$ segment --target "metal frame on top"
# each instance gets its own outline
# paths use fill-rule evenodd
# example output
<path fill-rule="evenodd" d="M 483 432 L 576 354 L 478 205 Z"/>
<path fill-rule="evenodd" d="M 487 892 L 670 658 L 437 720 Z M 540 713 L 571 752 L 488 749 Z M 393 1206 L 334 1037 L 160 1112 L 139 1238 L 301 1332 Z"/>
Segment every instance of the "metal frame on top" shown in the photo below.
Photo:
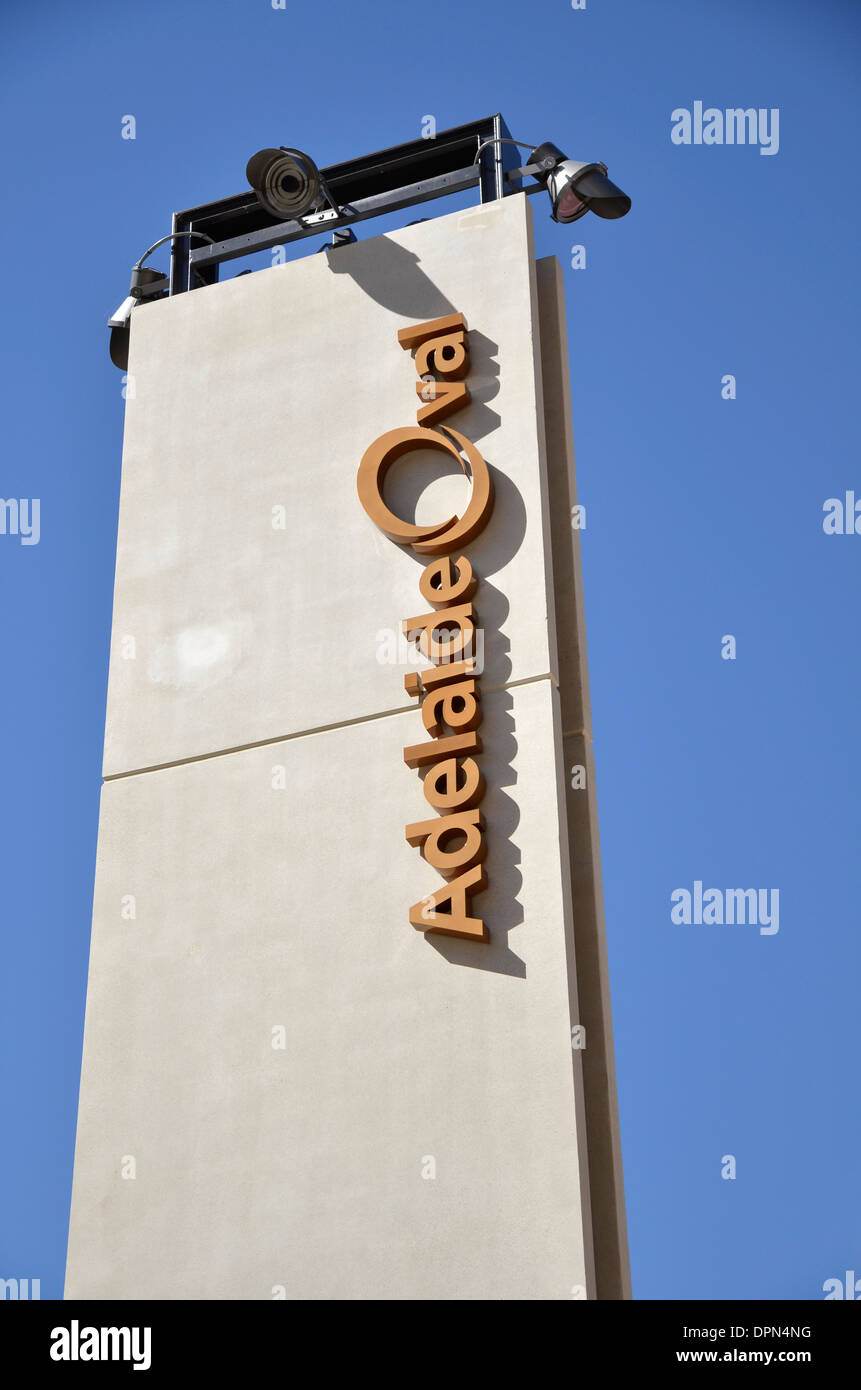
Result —
<path fill-rule="evenodd" d="M 212 241 L 201 245 L 192 234 L 179 236 L 172 241 L 170 294 L 176 294 L 217 281 L 219 263 L 293 241 L 350 226 L 354 223 L 478 186 L 482 203 L 519 191 L 535 191 L 535 186 L 522 190 L 520 177 L 513 173 L 522 162 L 511 139 L 503 117 L 498 114 L 448 130 L 320 170 L 336 206 L 293 221 L 279 222 L 263 208 L 252 190 L 173 214 L 173 233 L 203 233 Z M 484 141 L 494 141 L 480 150 Z"/>

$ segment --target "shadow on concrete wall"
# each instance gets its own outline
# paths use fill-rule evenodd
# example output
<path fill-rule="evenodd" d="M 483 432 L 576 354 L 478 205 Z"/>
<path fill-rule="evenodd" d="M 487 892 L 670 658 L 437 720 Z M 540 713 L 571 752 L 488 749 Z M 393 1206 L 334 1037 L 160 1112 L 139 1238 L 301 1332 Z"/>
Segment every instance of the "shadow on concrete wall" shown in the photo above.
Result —
<path fill-rule="evenodd" d="M 431 319 L 457 312 L 456 308 L 421 268 L 419 256 L 385 235 L 337 247 L 324 247 L 324 253 L 332 273 L 349 275 L 365 294 L 386 309 L 414 320 Z"/>

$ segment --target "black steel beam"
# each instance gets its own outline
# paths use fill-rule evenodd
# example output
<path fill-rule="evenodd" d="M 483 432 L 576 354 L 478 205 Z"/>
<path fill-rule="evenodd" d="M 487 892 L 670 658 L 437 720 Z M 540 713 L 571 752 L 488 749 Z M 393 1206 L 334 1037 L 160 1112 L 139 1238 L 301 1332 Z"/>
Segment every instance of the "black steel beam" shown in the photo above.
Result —
<path fill-rule="evenodd" d="M 404 187 L 394 192 L 381 193 L 350 203 L 338 213 L 330 209 L 309 216 L 300 222 L 290 221 L 274 225 L 217 243 L 192 249 L 189 258 L 192 271 L 293 241 L 334 230 L 348 225 L 476 186 L 481 182 L 478 166 L 469 167 Z"/>

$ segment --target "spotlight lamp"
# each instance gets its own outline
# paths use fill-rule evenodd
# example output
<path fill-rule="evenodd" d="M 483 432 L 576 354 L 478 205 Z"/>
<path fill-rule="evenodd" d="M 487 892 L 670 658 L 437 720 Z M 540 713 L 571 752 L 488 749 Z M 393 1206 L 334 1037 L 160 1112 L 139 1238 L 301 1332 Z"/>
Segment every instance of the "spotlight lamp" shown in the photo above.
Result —
<path fill-rule="evenodd" d="M 132 268 L 129 294 L 107 321 L 111 331 L 109 352 L 112 362 L 123 371 L 127 371 L 129 349 L 130 321 L 133 310 L 142 302 L 164 297 L 168 293 L 169 277 L 163 273 L 142 264 L 156 248 L 167 242 L 171 242 L 180 237 L 193 237 L 211 243 L 213 239 L 205 233 L 184 231 L 169 234 L 150 246 Z"/>
<path fill-rule="evenodd" d="M 537 186 L 546 190 L 551 200 L 551 217 L 557 222 L 567 224 L 575 221 L 590 211 L 605 219 L 616 219 L 628 214 L 632 200 L 608 178 L 607 166 L 599 162 L 585 162 L 568 159 L 562 150 L 550 141 L 535 147 L 522 142 L 493 139 L 482 143 L 476 161 L 486 144 L 509 143 L 532 150 L 528 165 L 507 172 L 505 178 L 510 182 L 530 174 L 537 181 L 525 191 L 534 192 Z"/>
<path fill-rule="evenodd" d="M 298 220 L 322 209 L 327 202 L 337 212 L 337 208 L 319 170 L 310 156 L 299 150 L 287 147 L 262 149 L 251 156 L 246 167 L 246 177 L 263 208 L 279 221 Z"/>
<path fill-rule="evenodd" d="M 590 211 L 605 219 L 617 219 L 627 214 L 631 206 L 631 199 L 608 178 L 607 166 L 599 162 L 587 163 L 568 159 L 560 149 L 550 141 L 535 148 L 530 158 L 530 165 L 540 166 L 534 178 L 546 188 L 551 200 L 553 219 L 560 223 L 571 223 Z"/>

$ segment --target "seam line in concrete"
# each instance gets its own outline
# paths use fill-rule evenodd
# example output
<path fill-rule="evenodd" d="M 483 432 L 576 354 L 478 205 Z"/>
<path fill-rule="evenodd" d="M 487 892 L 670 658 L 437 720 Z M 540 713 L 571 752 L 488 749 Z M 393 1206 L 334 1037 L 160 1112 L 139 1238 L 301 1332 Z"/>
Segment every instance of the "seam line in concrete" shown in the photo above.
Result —
<path fill-rule="evenodd" d="M 403 713 L 415 712 L 419 707 L 411 704 L 371 714 L 278 736 L 158 764 L 103 776 L 103 784 L 132 777 L 193 764 L 250 750 L 274 745 L 344 728 L 353 727 Z M 557 684 L 552 674 L 548 672 L 536 676 L 523 678 L 495 686 L 485 686 L 485 692 L 490 693 L 514 688 L 546 680 Z"/>

